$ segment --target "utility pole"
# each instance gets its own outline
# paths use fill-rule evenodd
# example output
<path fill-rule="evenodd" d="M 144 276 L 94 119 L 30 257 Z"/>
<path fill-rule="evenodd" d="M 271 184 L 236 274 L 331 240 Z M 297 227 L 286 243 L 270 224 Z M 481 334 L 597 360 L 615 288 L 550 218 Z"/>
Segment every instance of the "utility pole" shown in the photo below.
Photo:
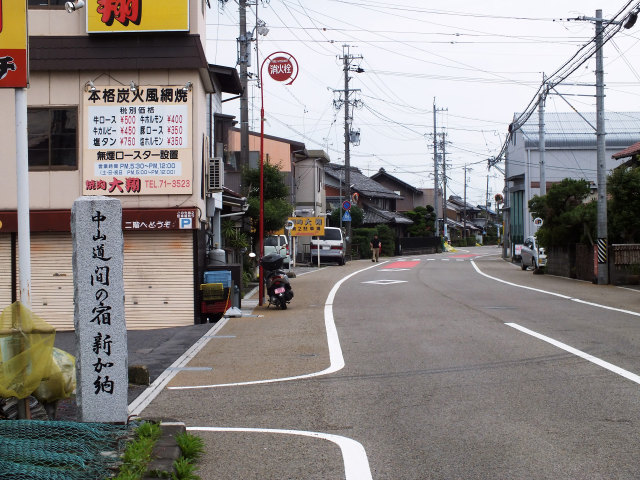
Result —
<path fill-rule="evenodd" d="M 470 170 L 465 163 L 464 170 L 464 195 L 463 218 L 463 236 L 466 241 L 467 233 L 466 229 L 467 207 L 467 174 L 467 170 Z"/>
<path fill-rule="evenodd" d="M 436 215 L 435 222 L 435 236 L 438 237 L 440 236 L 439 222 L 438 199 L 438 187 L 439 183 L 438 178 L 438 168 L 437 145 L 437 113 L 436 100 L 434 96 L 433 109 L 433 144 L 434 152 L 433 156 L 434 166 L 434 210 Z"/>
<path fill-rule="evenodd" d="M 543 73 L 543 82 L 542 91 L 539 97 L 539 172 L 539 178 L 540 182 L 539 191 L 539 195 L 542 196 L 546 195 L 546 183 L 545 160 L 546 143 L 545 138 L 545 105 L 548 85 L 547 87 L 545 78 Z"/>
<path fill-rule="evenodd" d="M 249 166 L 249 135 L 248 112 L 248 77 L 249 55 L 249 48 L 250 40 L 247 33 L 246 16 L 247 0 L 239 0 L 239 18 L 240 28 L 238 42 L 238 62 L 240 69 L 240 80 L 242 89 L 240 100 L 240 133 L 241 137 L 240 154 L 240 164 L 241 168 L 245 168 Z"/>
<path fill-rule="evenodd" d="M 488 215 L 489 197 L 489 174 L 487 174 L 487 184 L 486 188 L 485 205 L 485 226 L 484 231 L 485 229 L 485 235 L 487 234 L 487 230 L 489 214 Z"/>
<path fill-rule="evenodd" d="M 447 197 L 446 193 L 447 187 L 446 162 L 446 134 L 443 130 L 442 134 L 442 143 L 441 147 L 442 151 L 442 159 L 443 181 L 443 236 L 448 237 L 447 214 Z"/>
<path fill-rule="evenodd" d="M 604 87 L 603 41 L 604 23 L 622 25 L 626 29 L 632 28 L 636 22 L 640 6 L 636 5 L 633 11 L 626 16 L 625 21 L 617 21 L 603 20 L 602 10 L 597 9 L 595 18 L 579 17 L 575 20 L 590 21 L 595 22 L 596 68 L 596 112 L 597 160 L 597 249 L 594 254 L 597 259 L 597 284 L 609 284 L 608 265 L 608 241 L 607 218 L 607 192 L 606 177 L 607 173 L 606 162 L 606 139 L 604 101 L 605 92 Z"/>
<path fill-rule="evenodd" d="M 334 101 L 334 105 L 338 108 L 344 105 L 344 139 L 345 161 L 345 180 L 346 198 L 351 201 L 350 159 L 351 125 L 353 118 L 351 109 L 357 106 L 359 101 L 350 99 L 351 92 L 359 92 L 360 89 L 349 89 L 350 72 L 361 73 L 365 71 L 361 68 L 352 66 L 352 61 L 364 58 L 360 55 L 356 56 L 350 54 L 349 45 L 344 44 L 343 47 L 343 55 L 339 58 L 343 60 L 344 82 L 344 88 L 342 92 L 343 97 L 341 102 Z M 346 221 L 347 252 L 351 253 L 351 221 Z"/>
<path fill-rule="evenodd" d="M 597 260 L 598 269 L 597 276 L 598 284 L 608 284 L 608 261 L 607 200 L 606 175 L 607 174 L 605 152 L 605 134 L 604 95 L 603 39 L 603 29 L 602 10 L 596 10 L 596 77 L 597 143 Z"/>
<path fill-rule="evenodd" d="M 433 150 L 434 172 L 434 208 L 436 215 L 435 236 L 440 236 L 439 219 L 439 193 L 438 195 L 439 187 L 438 162 L 437 139 L 437 112 L 447 111 L 449 109 L 438 109 L 436 105 L 436 100 L 434 96 L 433 111 Z M 445 211 L 443 217 L 447 215 Z"/>

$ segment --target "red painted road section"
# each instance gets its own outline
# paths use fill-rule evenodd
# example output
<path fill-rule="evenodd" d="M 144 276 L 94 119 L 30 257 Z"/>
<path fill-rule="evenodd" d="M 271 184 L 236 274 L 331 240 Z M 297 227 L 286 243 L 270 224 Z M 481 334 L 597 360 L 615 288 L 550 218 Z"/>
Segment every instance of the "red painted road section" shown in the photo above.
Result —
<path fill-rule="evenodd" d="M 388 269 L 407 268 L 411 268 L 419 264 L 421 262 L 417 261 L 398 261 L 387 265 L 383 266 L 383 269 Z"/>

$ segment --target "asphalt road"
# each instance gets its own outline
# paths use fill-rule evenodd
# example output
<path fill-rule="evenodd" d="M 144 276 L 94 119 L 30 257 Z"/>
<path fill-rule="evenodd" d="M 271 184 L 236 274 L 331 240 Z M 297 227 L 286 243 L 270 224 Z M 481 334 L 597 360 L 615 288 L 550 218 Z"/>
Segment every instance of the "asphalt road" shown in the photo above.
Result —
<path fill-rule="evenodd" d="M 499 258 L 497 248 L 485 247 L 448 254 L 408 257 L 378 264 L 361 260 L 299 276 L 291 282 L 296 294 L 288 311 L 256 307 L 253 316 L 230 320 L 210 335 L 207 344 L 144 410 L 142 415 L 177 418 L 206 440 L 208 453 L 202 464 L 201 476 L 207 479 L 607 479 L 638 478 L 640 441 L 634 433 L 639 401 L 640 345 L 639 322 L 640 292 L 525 272 Z"/>

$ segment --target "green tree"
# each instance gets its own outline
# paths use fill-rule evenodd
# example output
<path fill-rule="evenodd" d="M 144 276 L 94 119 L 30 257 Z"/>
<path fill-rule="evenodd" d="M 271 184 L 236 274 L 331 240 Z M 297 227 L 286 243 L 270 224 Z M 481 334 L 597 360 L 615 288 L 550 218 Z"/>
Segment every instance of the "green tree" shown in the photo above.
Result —
<path fill-rule="evenodd" d="M 265 233 L 279 230 L 283 228 L 287 219 L 292 213 L 293 207 L 289 201 L 289 190 L 284 181 L 284 176 L 277 167 L 266 162 L 263 169 L 264 177 L 264 229 Z M 247 213 L 251 220 L 252 229 L 255 233 L 254 237 L 258 234 L 259 228 L 260 206 L 260 173 L 259 169 L 246 169 L 243 174 L 243 182 L 246 187 L 245 194 L 248 200 L 249 207 Z"/>
<path fill-rule="evenodd" d="M 621 167 L 614 170 L 608 178 L 608 192 L 610 196 L 608 203 L 608 236 L 610 242 L 629 243 L 640 243 L 640 168 Z"/>
<path fill-rule="evenodd" d="M 410 211 L 409 211 L 404 214 L 414 222 L 407 230 L 408 235 L 412 237 L 428 237 L 433 236 L 435 231 L 434 226 L 436 217 L 434 208 L 430 204 L 425 207 L 419 206 Z"/>
<path fill-rule="evenodd" d="M 548 248 L 587 241 L 592 245 L 595 234 L 596 220 L 596 202 L 583 203 L 590 194 L 590 186 L 586 180 L 577 180 L 567 178 L 549 188 L 545 196 L 534 196 L 528 203 L 532 217 L 538 217 L 543 219 L 543 224 L 536 234 L 541 246 Z"/>
<path fill-rule="evenodd" d="M 364 216 L 364 212 L 359 206 L 353 205 L 350 210 L 351 220 L 351 224 L 352 228 L 358 228 L 362 225 Z M 340 219 L 344 212 L 343 208 L 337 208 L 332 211 L 329 217 L 330 226 L 335 227 L 340 227 Z"/>

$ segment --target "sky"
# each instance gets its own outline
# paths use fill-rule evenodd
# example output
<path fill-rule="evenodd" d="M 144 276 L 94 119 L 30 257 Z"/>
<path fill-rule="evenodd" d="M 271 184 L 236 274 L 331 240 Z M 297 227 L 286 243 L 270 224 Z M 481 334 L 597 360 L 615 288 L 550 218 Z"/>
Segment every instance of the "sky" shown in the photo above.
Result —
<path fill-rule="evenodd" d="M 535 1 L 459 0 L 440 2 L 429 0 L 257 0 L 257 18 L 265 22 L 270 32 L 252 43 L 252 74 L 249 90 L 250 130 L 260 131 L 260 90 L 256 80 L 264 57 L 281 50 L 295 56 L 301 71 L 291 86 L 271 80 L 264 68 L 265 133 L 306 143 L 307 149 L 324 149 L 333 163 L 344 164 L 344 111 L 333 107 L 344 87 L 343 46 L 348 44 L 351 55 L 363 57 L 352 62 L 365 71 L 351 74 L 350 89 L 361 89 L 355 95 L 360 104 L 354 111 L 352 129 L 360 129 L 360 144 L 351 146 L 350 164 L 370 176 L 381 168 L 416 188 L 433 188 L 433 140 L 435 103 L 437 133 L 446 135 L 447 195 L 464 196 L 465 165 L 467 169 L 467 200 L 474 204 L 485 204 L 488 179 L 490 200 L 504 188 L 504 177 L 497 169 L 487 169 L 487 159 L 498 156 L 515 113 L 524 111 L 536 97 L 544 75 L 552 75 L 593 39 L 595 30 L 593 22 L 574 20 L 579 17 L 593 17 L 600 8 L 606 20 L 636 7 L 640 2 L 624 0 L 539 0 Z M 612 111 L 640 111 L 640 22 L 633 28 L 620 30 L 603 48 L 606 89 L 605 109 Z M 239 29 L 239 8 L 236 0 L 210 0 L 206 49 L 208 63 L 236 67 Z M 555 88 L 561 94 L 548 97 L 546 112 L 595 112 L 595 57 L 591 57 Z M 240 116 L 238 100 L 224 103 L 223 113 Z M 256 24 L 256 5 L 247 8 L 247 28 L 250 32 Z"/>

